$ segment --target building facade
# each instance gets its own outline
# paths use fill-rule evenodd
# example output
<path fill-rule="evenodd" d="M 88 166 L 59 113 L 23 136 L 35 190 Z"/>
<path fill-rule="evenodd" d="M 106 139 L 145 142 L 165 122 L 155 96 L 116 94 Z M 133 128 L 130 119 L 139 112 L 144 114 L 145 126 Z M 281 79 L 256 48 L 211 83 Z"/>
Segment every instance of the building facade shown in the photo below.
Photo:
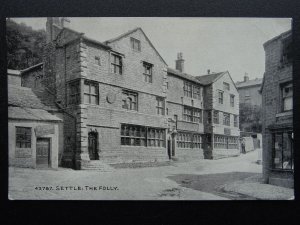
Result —
<path fill-rule="evenodd" d="M 291 51 L 292 35 L 290 30 L 268 41 L 264 45 L 266 62 L 265 65 L 265 72 L 261 90 L 262 96 L 263 116 L 262 114 L 263 128 L 263 175 L 266 183 L 289 187 L 293 187 L 294 165 L 293 157 L 294 153 L 293 146 L 293 95 L 292 58 Z"/>
<path fill-rule="evenodd" d="M 203 98 L 205 99 L 204 104 L 204 134 L 204 152 L 205 158 L 216 158 L 239 155 L 240 154 L 239 145 L 239 138 L 240 134 L 239 125 L 239 95 L 235 85 L 228 71 L 224 71 L 226 72 L 214 73 L 196 77 L 204 86 Z"/>
<path fill-rule="evenodd" d="M 240 135 L 236 124 L 238 124 L 238 95 L 228 72 L 223 73 L 208 84 L 184 72 L 184 61 L 180 53 L 176 61 L 176 69 L 170 69 L 141 28 L 137 28 L 108 41 L 100 42 L 89 38 L 84 35 L 65 26 L 69 22 L 64 18 L 47 18 L 47 43 L 44 49 L 44 62 L 22 72 L 22 84 L 30 88 L 50 105 L 52 95 L 52 104 L 56 105 L 62 114 L 63 124 L 64 150 L 62 156 L 62 166 L 83 169 L 96 162 L 113 163 L 155 161 L 164 161 L 173 159 L 218 158 L 216 157 L 206 157 L 203 151 L 204 145 L 209 144 L 210 148 L 206 152 L 211 152 L 216 148 L 221 153 L 228 156 L 233 155 L 234 149 L 238 149 L 236 137 Z M 223 112 L 226 118 L 223 127 L 223 122 L 213 129 L 213 122 L 206 124 L 205 105 L 209 111 L 212 119 L 214 106 L 220 113 L 220 120 Z M 225 93 L 223 107 L 216 102 L 217 92 L 221 88 Z M 229 85 L 230 90 L 223 90 L 224 83 Z M 45 89 L 47 98 L 43 94 L 40 89 Z M 212 138 L 207 138 L 206 130 Z M 209 99 L 207 104 L 205 98 Z"/>

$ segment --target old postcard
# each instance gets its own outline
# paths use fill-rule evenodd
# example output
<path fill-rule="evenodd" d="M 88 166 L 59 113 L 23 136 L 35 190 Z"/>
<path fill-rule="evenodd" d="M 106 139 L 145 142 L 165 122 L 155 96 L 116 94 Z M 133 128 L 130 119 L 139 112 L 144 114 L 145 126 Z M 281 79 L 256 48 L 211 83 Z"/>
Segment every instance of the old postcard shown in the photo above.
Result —
<path fill-rule="evenodd" d="M 45 17 L 41 18 L 6 18 L 7 52 L 9 155 L 9 199 L 14 200 L 170 200 L 289 200 L 294 199 L 293 105 L 292 54 L 291 18 L 225 18 L 101 17 L 93 18 Z"/>

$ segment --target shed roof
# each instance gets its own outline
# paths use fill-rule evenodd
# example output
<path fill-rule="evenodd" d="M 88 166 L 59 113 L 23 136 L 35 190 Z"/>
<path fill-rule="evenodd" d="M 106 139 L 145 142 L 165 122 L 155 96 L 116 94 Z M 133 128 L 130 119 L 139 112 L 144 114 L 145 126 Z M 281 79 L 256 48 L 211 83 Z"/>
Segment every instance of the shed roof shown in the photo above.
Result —
<path fill-rule="evenodd" d="M 36 109 L 23 107 L 19 107 L 9 106 L 8 109 L 8 118 L 11 119 L 18 119 L 29 120 L 48 121 L 55 121 L 57 122 L 62 121 L 61 119 L 56 116 L 51 114 L 45 110 L 41 109 Z"/>
<path fill-rule="evenodd" d="M 50 107 L 43 104 L 40 99 L 36 96 L 30 88 L 18 86 L 16 85 L 8 85 L 8 105 L 13 106 L 29 108 L 40 109 L 48 110 L 52 110 L 54 109 Z"/>
<path fill-rule="evenodd" d="M 7 74 L 10 75 L 20 76 L 21 72 L 19 70 L 7 69 Z"/>

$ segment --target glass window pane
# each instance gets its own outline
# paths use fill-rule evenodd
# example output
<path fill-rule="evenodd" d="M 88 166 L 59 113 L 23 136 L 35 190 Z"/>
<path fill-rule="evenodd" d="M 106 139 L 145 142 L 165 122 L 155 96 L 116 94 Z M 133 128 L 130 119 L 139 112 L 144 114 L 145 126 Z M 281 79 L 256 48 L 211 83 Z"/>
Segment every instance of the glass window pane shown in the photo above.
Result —
<path fill-rule="evenodd" d="M 281 170 L 282 166 L 282 135 L 280 134 L 275 134 L 274 137 L 274 158 L 273 162 L 274 164 L 274 168 L 280 168 Z"/>
<path fill-rule="evenodd" d="M 97 99 L 97 97 L 95 96 L 91 96 L 91 104 L 98 104 Z"/>
<path fill-rule="evenodd" d="M 86 93 L 90 93 L 89 89 L 89 85 L 87 84 L 85 84 L 84 87 L 84 92 Z M 74 91 L 74 93 L 75 93 L 75 92 Z"/>
<path fill-rule="evenodd" d="M 97 94 L 97 90 L 96 85 L 91 85 L 91 94 L 95 94 L 96 95 Z"/>
<path fill-rule="evenodd" d="M 283 169 L 292 169 L 292 144 L 291 135 L 288 135 L 288 133 L 283 133 Z"/>

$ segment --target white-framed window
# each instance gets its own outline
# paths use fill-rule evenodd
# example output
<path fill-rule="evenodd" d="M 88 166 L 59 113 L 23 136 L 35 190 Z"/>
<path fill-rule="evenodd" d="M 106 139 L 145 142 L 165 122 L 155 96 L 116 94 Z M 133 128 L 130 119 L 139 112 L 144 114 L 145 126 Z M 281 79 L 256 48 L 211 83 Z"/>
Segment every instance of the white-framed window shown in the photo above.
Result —
<path fill-rule="evenodd" d="M 123 71 L 122 66 L 123 68 L 122 63 L 122 57 L 118 55 L 114 54 L 112 54 L 111 68 L 111 72 L 116 74 L 120 74 L 121 75 L 122 73 L 122 69 Z"/>
<path fill-rule="evenodd" d="M 90 104 L 99 105 L 99 92 L 98 83 L 93 81 L 85 80 L 84 83 L 84 103 L 86 104 Z"/>
<path fill-rule="evenodd" d="M 224 90 L 230 90 L 230 87 L 229 83 L 225 82 L 223 82 L 223 86 Z"/>
<path fill-rule="evenodd" d="M 137 93 L 125 90 L 123 90 L 122 93 L 122 108 L 124 109 L 137 111 L 138 109 L 137 105 L 138 103 L 138 95 Z"/>
<path fill-rule="evenodd" d="M 218 100 L 219 104 L 223 104 L 224 92 L 219 90 L 218 93 Z"/>
<path fill-rule="evenodd" d="M 136 38 L 131 37 L 130 40 L 131 44 L 131 48 L 134 50 L 139 51 L 141 51 L 141 44 L 140 40 L 134 39 Z"/>
<path fill-rule="evenodd" d="M 235 101 L 234 102 L 235 96 L 231 94 L 230 97 L 230 106 L 233 107 L 234 107 Z"/>
<path fill-rule="evenodd" d="M 143 66 L 144 70 L 143 74 L 144 76 L 144 81 L 148 83 L 152 83 L 152 77 L 153 69 L 153 65 L 149 63 L 145 62 L 143 62 Z"/>
<path fill-rule="evenodd" d="M 293 87 L 292 83 L 289 83 L 281 85 L 282 102 L 282 110 L 283 112 L 292 110 L 293 108 Z"/>

